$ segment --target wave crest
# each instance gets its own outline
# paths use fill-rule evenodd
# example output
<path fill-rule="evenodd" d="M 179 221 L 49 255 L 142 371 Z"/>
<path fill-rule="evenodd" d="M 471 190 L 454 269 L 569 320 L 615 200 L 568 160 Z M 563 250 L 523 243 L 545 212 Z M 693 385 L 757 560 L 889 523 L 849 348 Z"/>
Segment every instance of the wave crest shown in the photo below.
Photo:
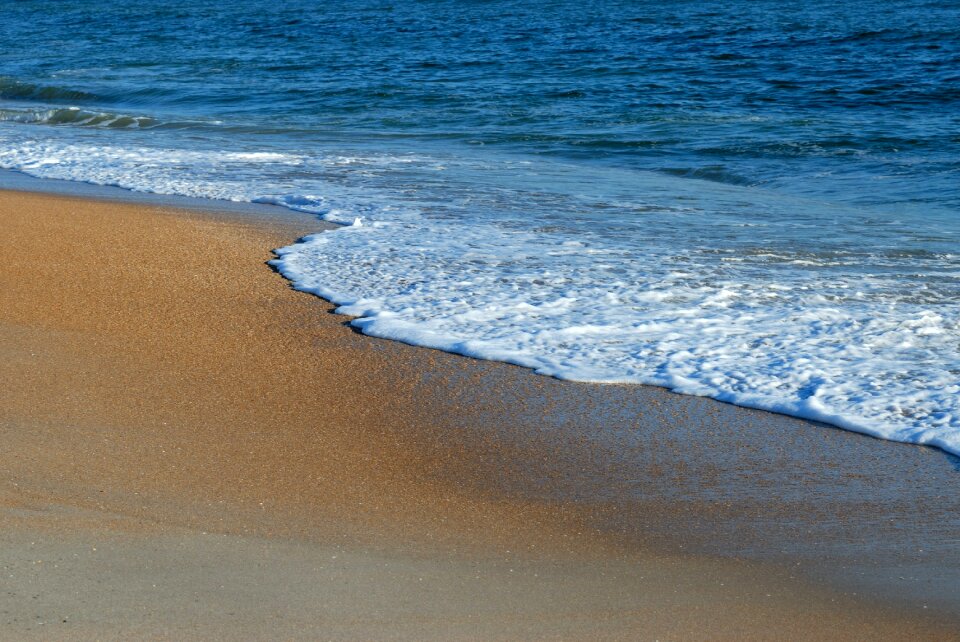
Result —
<path fill-rule="evenodd" d="M 100 99 L 97 95 L 86 92 L 68 88 L 23 82 L 9 77 L 0 77 L 0 99 L 15 100 L 31 100 L 55 102 L 60 101 L 94 101 Z"/>

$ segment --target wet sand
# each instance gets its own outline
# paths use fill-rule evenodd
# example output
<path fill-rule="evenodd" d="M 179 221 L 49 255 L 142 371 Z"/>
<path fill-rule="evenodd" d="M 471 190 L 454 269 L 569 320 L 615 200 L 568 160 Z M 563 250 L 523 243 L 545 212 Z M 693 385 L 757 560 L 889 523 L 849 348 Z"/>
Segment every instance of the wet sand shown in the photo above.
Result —
<path fill-rule="evenodd" d="M 957 629 L 957 505 L 955 460 L 928 449 L 899 446 L 815 425 L 644 387 L 582 385 L 555 381 L 503 364 L 487 363 L 360 336 L 316 297 L 295 292 L 265 265 L 272 249 L 320 226 L 305 217 L 266 219 L 238 213 L 204 214 L 160 207 L 3 191 L 0 195 L 0 438 L 0 571 L 0 637 L 13 639 L 82 637 L 455 639 L 904 638 L 949 639 Z"/>

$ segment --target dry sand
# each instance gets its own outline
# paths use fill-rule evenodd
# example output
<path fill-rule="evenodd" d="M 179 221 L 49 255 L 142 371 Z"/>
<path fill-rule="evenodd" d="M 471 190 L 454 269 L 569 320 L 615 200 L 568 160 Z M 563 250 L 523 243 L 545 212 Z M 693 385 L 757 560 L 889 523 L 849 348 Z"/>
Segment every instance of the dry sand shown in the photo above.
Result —
<path fill-rule="evenodd" d="M 950 638 L 957 620 L 854 598 L 794 575 L 787 566 L 677 553 L 683 533 L 625 527 L 690 512 L 690 504 L 654 496 L 630 504 L 603 496 L 606 481 L 626 473 L 581 436 L 564 403 L 608 418 L 624 388 L 562 384 L 500 364 L 488 364 L 360 336 L 319 299 L 295 292 L 264 264 L 272 250 L 311 230 L 296 222 L 263 220 L 5 191 L 0 194 L 0 554 L 0 638 L 46 638 L 595 639 Z M 726 518 L 701 500 L 698 521 Z M 649 391 L 660 416 L 674 397 Z"/>

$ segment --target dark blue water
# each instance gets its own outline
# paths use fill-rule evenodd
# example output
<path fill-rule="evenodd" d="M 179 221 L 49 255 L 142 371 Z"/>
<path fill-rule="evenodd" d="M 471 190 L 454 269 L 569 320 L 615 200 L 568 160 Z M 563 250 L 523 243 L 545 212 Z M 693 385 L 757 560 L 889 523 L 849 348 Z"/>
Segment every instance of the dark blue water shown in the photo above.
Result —
<path fill-rule="evenodd" d="M 960 5 L 948 2 L 616 2 L 378 2 L 171 1 L 160 3 L 30 0 L 4 3 L 0 32 L 0 97 L 15 107 L 26 101 L 113 111 L 170 120 L 187 117 L 218 119 L 237 131 L 321 141 L 327 138 L 440 140 L 640 168 L 745 185 L 760 185 L 853 202 L 960 204 Z"/>
<path fill-rule="evenodd" d="M 287 249 L 280 267 L 298 286 L 343 303 L 365 332 L 481 357 L 510 361 L 562 378 L 647 383 L 825 421 L 891 439 L 960 450 L 960 7 L 947 2 L 676 2 L 356 1 L 177 0 L 154 4 L 24 0 L 0 6 L 0 167 L 30 174 L 191 196 L 276 203 L 356 225 Z"/>

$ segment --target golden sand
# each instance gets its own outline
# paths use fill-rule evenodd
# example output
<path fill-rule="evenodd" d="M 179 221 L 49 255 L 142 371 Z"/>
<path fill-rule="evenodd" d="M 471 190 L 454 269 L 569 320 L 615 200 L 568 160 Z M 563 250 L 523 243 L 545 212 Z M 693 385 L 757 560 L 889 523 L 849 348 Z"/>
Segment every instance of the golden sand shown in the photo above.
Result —
<path fill-rule="evenodd" d="M 265 264 L 273 249 L 308 231 L 290 224 L 6 191 L 0 195 L 0 559 L 4 579 L 0 599 L 0 638 L 327 638 L 504 639 L 851 638 L 946 637 L 951 631 L 910 615 L 891 614 L 746 564 L 659 554 L 597 532 L 585 508 L 573 502 L 524 500 L 479 489 L 477 476 L 490 475 L 469 443 L 456 443 L 457 411 L 430 397 L 430 377 L 463 376 L 465 386 L 491 382 L 487 402 L 497 404 L 496 364 L 486 364 L 360 336 L 318 298 L 295 292 Z"/>

